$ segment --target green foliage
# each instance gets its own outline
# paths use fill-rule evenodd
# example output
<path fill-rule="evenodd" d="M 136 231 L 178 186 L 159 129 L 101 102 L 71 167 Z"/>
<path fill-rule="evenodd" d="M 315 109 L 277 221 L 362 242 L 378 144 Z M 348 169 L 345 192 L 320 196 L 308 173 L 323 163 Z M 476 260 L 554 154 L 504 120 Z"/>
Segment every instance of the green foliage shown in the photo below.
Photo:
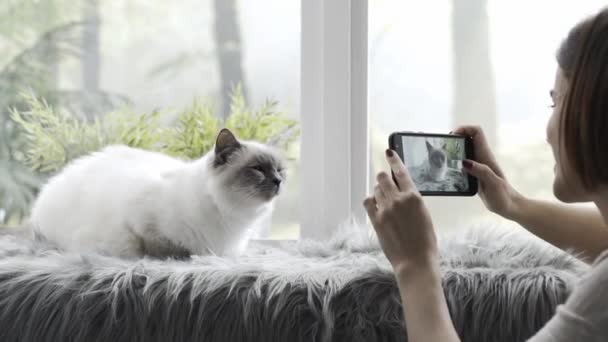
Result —
<path fill-rule="evenodd" d="M 26 138 L 25 150 L 25 163 L 34 170 L 43 173 L 51 173 L 59 170 L 69 161 L 112 144 L 122 144 L 133 147 L 162 152 L 185 159 L 193 159 L 201 156 L 212 148 L 221 123 L 213 113 L 212 106 L 199 100 L 195 101 L 177 115 L 176 125 L 170 126 L 161 125 L 161 112 L 139 114 L 128 108 L 106 114 L 92 122 L 83 122 L 68 112 L 56 110 L 31 94 L 23 94 L 23 101 L 29 104 L 27 110 L 12 109 L 11 118 L 23 131 Z M 277 102 L 267 101 L 256 109 L 248 107 L 245 103 L 239 86 L 233 90 L 231 111 L 225 126 L 230 129 L 241 139 L 270 143 L 285 148 L 298 137 L 297 123 L 276 110 Z"/>
<path fill-rule="evenodd" d="M 55 0 L 43 1 L 23 0 L 0 4 L 0 18 L 9 20 L 0 20 L 0 38 L 5 45 L 0 62 L 0 223 L 7 222 L 17 223 L 26 216 L 30 205 L 44 179 L 36 170 L 31 168 L 27 161 L 39 163 L 38 168 L 47 171 L 52 170 L 58 166 L 42 164 L 48 160 L 70 159 L 70 155 L 62 157 L 61 153 L 74 151 L 78 152 L 79 146 L 73 143 L 74 149 L 59 149 L 55 143 L 45 147 L 44 152 L 50 152 L 51 157 L 37 158 L 34 151 L 26 151 L 24 146 L 28 144 L 28 137 L 23 134 L 25 128 L 11 120 L 11 108 L 19 110 L 25 117 L 32 112 L 39 114 L 52 112 L 51 106 L 62 105 L 73 109 L 82 108 L 92 108 L 96 110 L 86 110 L 87 114 L 95 114 L 97 110 L 108 111 L 116 107 L 115 102 L 125 103 L 127 99 L 119 95 L 102 92 L 94 92 L 86 93 L 81 90 L 66 91 L 57 89 L 57 62 L 75 59 L 79 56 L 83 24 L 75 21 L 71 10 L 77 8 L 74 3 L 68 11 L 62 11 L 60 16 L 55 17 L 45 6 L 68 4 L 67 0 Z M 77 121 L 72 122 L 65 116 L 42 116 L 41 120 L 47 120 L 49 127 L 61 123 L 77 126 Z M 29 95 L 24 97 L 20 94 L 25 89 L 29 89 Z M 42 144 L 53 141 L 48 138 L 38 143 Z M 35 98 L 44 99 L 35 103 Z M 28 128 L 35 129 L 31 124 Z M 80 133 L 76 128 L 73 132 Z"/>
<path fill-rule="evenodd" d="M 24 163 L 26 158 L 23 148 L 27 141 L 19 128 L 9 117 L 10 113 L 9 108 L 25 108 L 28 104 L 22 103 L 19 94 L 23 89 L 29 89 L 38 96 L 53 104 L 63 96 L 56 90 L 56 63 L 59 59 L 66 60 L 78 56 L 81 40 L 80 8 L 80 2 L 69 0 L 10 0 L 0 2 L 0 43 L 2 50 L 0 57 L 0 223 L 17 223 L 26 216 L 30 203 L 35 197 L 43 178 Z"/>
<path fill-rule="evenodd" d="M 276 101 L 267 100 L 256 110 L 251 109 L 246 106 L 240 84 L 232 90 L 230 114 L 226 122 L 225 126 L 241 139 L 249 140 L 253 140 L 285 146 L 285 141 L 278 141 L 284 132 L 293 132 L 297 122 L 286 117 L 281 113 L 276 111 L 277 103 Z M 272 141 L 274 137 L 277 141 Z"/>
<path fill-rule="evenodd" d="M 12 108 L 11 113 L 11 118 L 23 131 L 27 141 L 25 151 L 25 161 L 33 170 L 43 173 L 58 171 L 68 161 L 111 144 L 120 144 L 147 149 L 153 149 L 160 138 L 160 123 L 158 119 L 158 113 L 144 114 L 137 115 L 125 110 L 112 112 L 90 123 L 83 122 L 67 112 L 58 111 L 51 107 L 45 100 L 36 98 L 32 93 L 25 93 L 21 96 L 30 108 L 22 111 Z"/>
<path fill-rule="evenodd" d="M 190 107 L 186 108 L 179 114 L 176 126 L 172 128 L 168 128 L 165 134 L 165 150 L 167 154 L 193 159 L 202 155 L 211 149 L 215 142 L 214 137 L 219 130 L 220 122 L 214 115 L 212 106 L 199 100 L 195 100 Z"/>
<path fill-rule="evenodd" d="M 463 146 L 460 140 L 454 139 L 446 139 L 446 145 L 445 149 L 447 156 L 449 160 L 460 160 L 461 158 L 461 154 L 463 150 Z"/>
<path fill-rule="evenodd" d="M 14 223 L 19 222 L 27 213 L 27 208 L 35 196 L 42 180 L 36 173 L 22 163 L 23 155 L 19 150 L 23 142 L 20 138 L 13 122 L 9 121 L 0 121 L 0 204 L 0 223 L 5 223 L 9 222 Z"/>

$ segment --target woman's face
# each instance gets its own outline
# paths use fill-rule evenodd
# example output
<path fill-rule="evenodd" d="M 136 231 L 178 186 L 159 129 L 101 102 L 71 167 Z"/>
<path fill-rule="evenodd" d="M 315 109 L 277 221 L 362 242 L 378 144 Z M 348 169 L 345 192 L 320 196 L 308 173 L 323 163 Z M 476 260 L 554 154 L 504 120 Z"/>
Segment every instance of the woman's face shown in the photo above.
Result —
<path fill-rule="evenodd" d="M 585 190 L 580 179 L 569 163 L 564 148 L 560 149 L 560 135 L 561 133 L 559 128 L 561 112 L 564 104 L 563 102 L 568 86 L 568 82 L 562 71 L 559 67 L 556 73 L 554 88 L 550 92 L 553 103 L 553 112 L 548 122 L 547 129 L 547 140 L 552 149 L 553 155 L 556 163 L 554 169 L 555 176 L 554 180 L 553 189 L 554 195 L 561 201 L 570 203 L 592 201 L 591 194 Z"/>

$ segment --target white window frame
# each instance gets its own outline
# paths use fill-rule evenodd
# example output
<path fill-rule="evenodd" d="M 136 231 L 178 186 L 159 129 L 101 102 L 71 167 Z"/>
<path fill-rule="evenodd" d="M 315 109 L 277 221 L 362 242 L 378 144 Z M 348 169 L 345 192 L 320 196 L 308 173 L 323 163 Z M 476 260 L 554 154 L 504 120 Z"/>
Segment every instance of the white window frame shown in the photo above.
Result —
<path fill-rule="evenodd" d="M 302 0 L 301 36 L 301 197 L 300 234 L 302 238 L 322 240 L 330 237 L 340 225 L 352 219 L 365 223 L 366 217 L 362 202 L 368 192 L 369 148 L 367 102 L 367 82 L 368 0 Z"/>

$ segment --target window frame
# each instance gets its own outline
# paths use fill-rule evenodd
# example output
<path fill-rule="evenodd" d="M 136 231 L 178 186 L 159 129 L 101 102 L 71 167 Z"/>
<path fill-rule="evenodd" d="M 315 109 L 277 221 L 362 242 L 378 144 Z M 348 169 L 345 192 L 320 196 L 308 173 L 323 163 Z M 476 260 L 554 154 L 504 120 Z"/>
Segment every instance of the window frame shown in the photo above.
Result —
<path fill-rule="evenodd" d="M 368 0 L 301 0 L 301 84 L 300 118 L 301 126 L 300 185 L 300 239 L 327 240 L 344 224 L 349 222 L 364 223 L 368 220 L 362 203 L 368 192 L 370 182 L 369 167 L 369 133 L 367 99 L 368 55 Z M 290 239 L 253 239 L 253 244 L 272 246 L 295 241 Z"/>
<path fill-rule="evenodd" d="M 301 123 L 302 127 L 301 146 L 301 190 L 300 237 L 319 240 L 329 238 L 341 225 L 350 220 L 366 223 L 366 216 L 362 203 L 368 192 L 369 144 L 367 102 L 368 0 L 303 0 L 301 4 L 301 57 Z"/>

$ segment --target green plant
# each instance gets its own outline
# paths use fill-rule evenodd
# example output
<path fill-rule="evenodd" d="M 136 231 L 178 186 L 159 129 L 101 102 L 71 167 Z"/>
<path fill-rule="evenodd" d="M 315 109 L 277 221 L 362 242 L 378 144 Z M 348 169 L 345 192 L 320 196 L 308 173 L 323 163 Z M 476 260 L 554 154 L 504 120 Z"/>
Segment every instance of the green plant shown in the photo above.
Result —
<path fill-rule="evenodd" d="M 18 135 L 13 122 L 9 120 L 5 121 L 0 121 L 0 224 L 5 223 L 16 223 L 22 220 L 25 216 L 30 203 L 33 200 L 42 181 L 41 177 L 22 162 L 23 158 L 23 154 L 19 150 L 23 142 Z"/>
<path fill-rule="evenodd" d="M 26 140 L 24 150 L 26 164 L 34 170 L 43 173 L 50 173 L 58 171 L 69 161 L 112 144 L 122 144 L 149 150 L 159 151 L 186 159 L 198 158 L 211 149 L 215 142 L 216 135 L 222 123 L 213 113 L 213 106 L 198 99 L 178 114 L 175 125 L 163 126 L 160 119 L 165 113 L 159 111 L 151 113 L 135 113 L 130 107 L 104 115 L 91 122 L 81 121 L 69 112 L 54 109 L 43 100 L 27 93 L 22 95 L 24 102 L 28 104 L 27 110 L 11 109 L 11 118 L 23 131 Z M 288 118 L 282 113 L 276 110 L 277 102 L 267 101 L 256 109 L 246 105 L 239 87 L 233 89 L 231 112 L 224 126 L 232 130 L 240 139 L 253 140 L 276 145 L 285 148 L 296 139 L 299 133 L 296 121 Z"/>
<path fill-rule="evenodd" d="M 154 149 L 160 137 L 161 128 L 158 113 L 154 112 L 150 114 L 136 114 L 126 109 L 111 112 L 89 123 L 80 120 L 68 112 L 54 109 L 43 99 L 39 99 L 30 93 L 22 93 L 23 102 L 28 103 L 28 110 L 11 109 L 11 118 L 21 129 L 26 140 L 24 151 L 26 164 L 35 171 L 43 173 L 55 172 L 71 160 L 107 145 L 120 144 L 147 149 Z"/>
<path fill-rule="evenodd" d="M 254 140 L 274 145 L 278 147 L 285 148 L 299 135 L 299 129 L 296 121 L 287 117 L 284 113 L 277 111 L 278 102 L 271 100 L 267 100 L 255 110 L 246 105 L 241 86 L 237 85 L 233 90 L 231 96 L 231 101 L 230 112 L 224 126 L 230 129 L 241 139 L 250 140 Z"/>
<path fill-rule="evenodd" d="M 22 0 L 0 2 L 0 39 L 2 46 L 2 53 L 0 57 L 0 223 L 17 223 L 26 216 L 30 205 L 45 177 L 32 170 L 25 162 L 26 158 L 24 149 L 27 139 L 21 134 L 23 130 L 10 119 L 10 108 L 27 109 L 29 104 L 23 102 L 19 93 L 24 89 L 28 89 L 39 98 L 43 98 L 53 106 L 59 102 L 76 108 L 85 98 L 91 107 L 100 108 L 110 108 L 113 94 L 99 93 L 82 96 L 85 92 L 77 90 L 68 91 L 57 89 L 57 63 L 77 60 L 81 51 L 83 22 L 81 16 L 82 2 L 69 0 Z"/>
<path fill-rule="evenodd" d="M 220 123 L 213 113 L 213 106 L 200 100 L 194 100 L 192 104 L 181 112 L 178 116 L 176 125 L 166 130 L 164 136 L 165 138 L 164 151 L 171 155 L 193 159 L 199 157 L 212 148 L 215 142 L 211 137 L 215 136 L 219 130 Z"/>
<path fill-rule="evenodd" d="M 461 156 L 463 147 L 461 141 L 460 141 L 456 139 L 445 139 L 448 140 L 444 143 L 446 144 L 445 150 L 447 154 L 449 160 L 458 160 L 462 159 Z"/>

